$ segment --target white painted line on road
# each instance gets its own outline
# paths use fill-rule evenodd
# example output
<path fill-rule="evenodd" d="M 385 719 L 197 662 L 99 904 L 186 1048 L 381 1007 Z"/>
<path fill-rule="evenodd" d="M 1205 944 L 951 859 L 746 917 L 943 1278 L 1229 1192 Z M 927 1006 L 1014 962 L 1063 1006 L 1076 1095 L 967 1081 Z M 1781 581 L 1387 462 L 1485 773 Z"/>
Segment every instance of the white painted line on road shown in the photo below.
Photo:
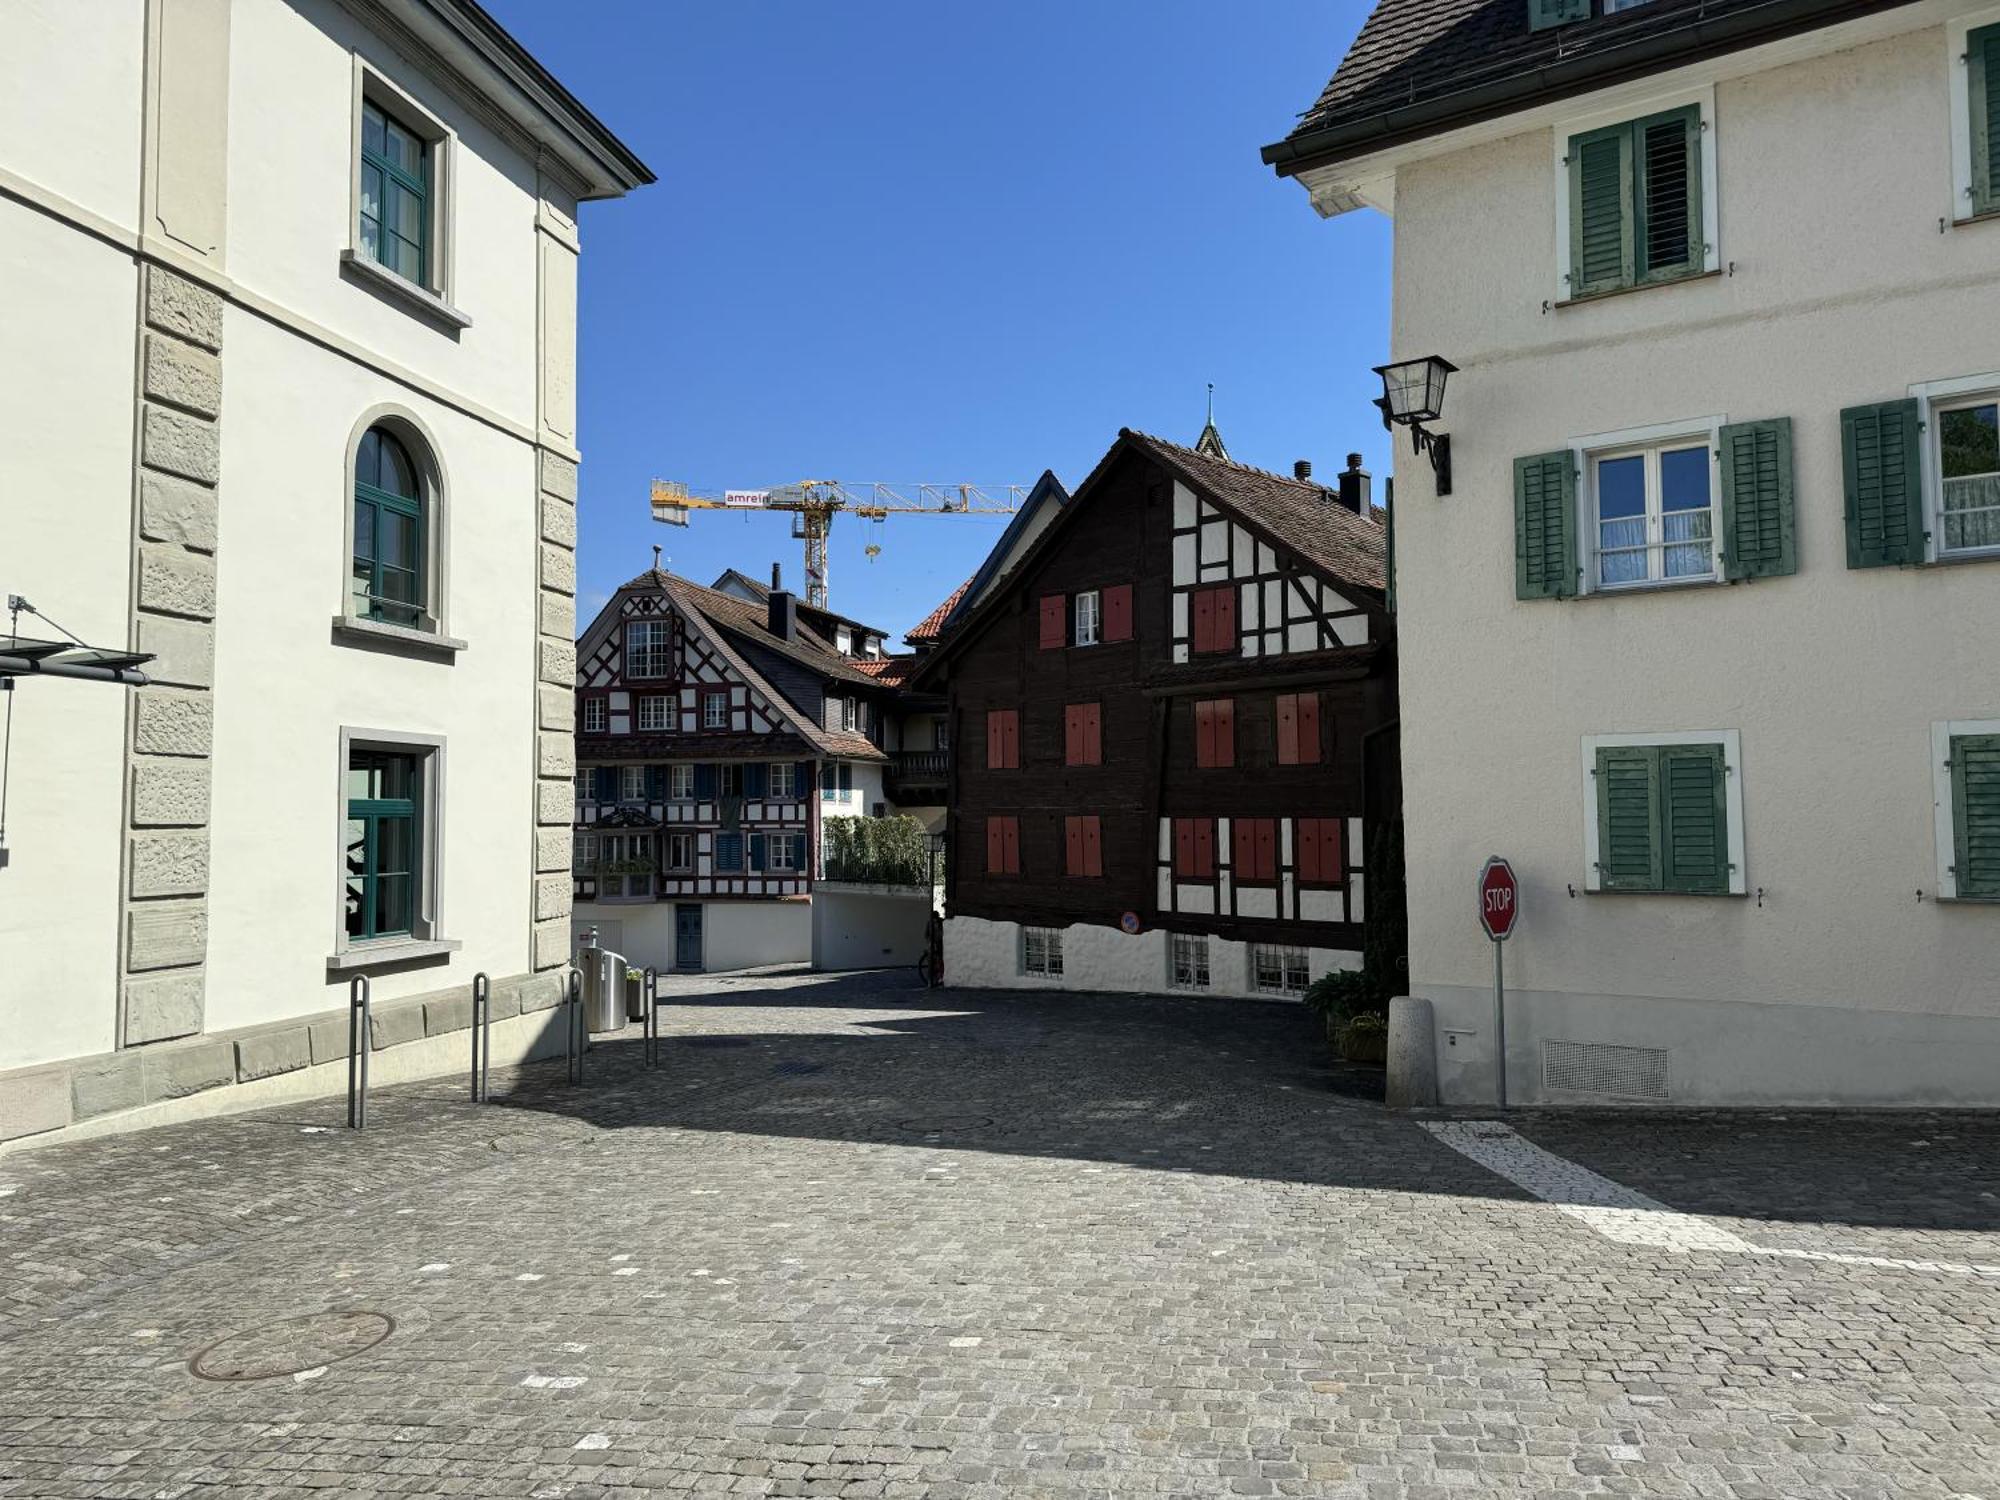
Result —
<path fill-rule="evenodd" d="M 1914 1259 L 1787 1247 L 1760 1247 L 1702 1217 L 1676 1210 L 1646 1195 L 1541 1148 L 1499 1121 L 1418 1122 L 1438 1140 L 1611 1240 L 1681 1253 L 1704 1251 L 1837 1264 L 2000 1279 L 2000 1265 Z"/>
<path fill-rule="evenodd" d="M 536 1389 L 568 1390 L 577 1388 L 586 1383 L 588 1377 L 578 1376 L 561 1376 L 531 1375 L 524 1378 L 520 1383 L 524 1387 Z"/>
<path fill-rule="evenodd" d="M 601 1450 L 608 1449 L 611 1444 L 611 1439 L 607 1434 L 599 1433 L 590 1433 L 581 1438 L 574 1446 L 574 1450 Z"/>

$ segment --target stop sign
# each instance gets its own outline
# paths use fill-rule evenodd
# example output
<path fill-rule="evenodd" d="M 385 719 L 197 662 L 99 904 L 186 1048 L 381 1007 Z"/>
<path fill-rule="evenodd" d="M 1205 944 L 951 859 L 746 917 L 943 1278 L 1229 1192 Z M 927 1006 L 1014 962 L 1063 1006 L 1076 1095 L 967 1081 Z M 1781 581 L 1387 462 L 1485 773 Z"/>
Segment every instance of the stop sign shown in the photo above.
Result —
<path fill-rule="evenodd" d="M 1494 855 L 1487 860 L 1479 876 L 1479 919 L 1488 936 L 1497 943 L 1509 937 L 1518 919 L 1519 907 L 1519 888 L 1515 875 L 1506 859 Z"/>

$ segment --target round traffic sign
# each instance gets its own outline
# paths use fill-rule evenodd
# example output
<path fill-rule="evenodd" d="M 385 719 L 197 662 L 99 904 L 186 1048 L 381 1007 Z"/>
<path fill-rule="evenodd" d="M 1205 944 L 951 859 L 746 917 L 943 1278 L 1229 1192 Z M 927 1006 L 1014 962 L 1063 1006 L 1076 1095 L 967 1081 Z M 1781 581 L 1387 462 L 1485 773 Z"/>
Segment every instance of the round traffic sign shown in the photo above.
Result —
<path fill-rule="evenodd" d="M 1507 940 L 1517 923 L 1520 903 L 1518 882 L 1509 862 L 1501 856 L 1489 857 L 1481 871 L 1478 882 L 1480 923 L 1489 937 L 1496 942 Z"/>

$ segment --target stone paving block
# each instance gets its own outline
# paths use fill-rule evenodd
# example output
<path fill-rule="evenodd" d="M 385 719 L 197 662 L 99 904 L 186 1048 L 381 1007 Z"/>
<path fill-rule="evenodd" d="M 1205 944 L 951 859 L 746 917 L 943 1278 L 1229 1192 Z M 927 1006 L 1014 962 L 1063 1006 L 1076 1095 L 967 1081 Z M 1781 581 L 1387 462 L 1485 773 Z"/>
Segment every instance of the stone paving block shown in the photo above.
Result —
<path fill-rule="evenodd" d="M 118 1111 L 137 1107 L 146 1101 L 143 1070 L 143 1050 L 126 1050 L 82 1060 L 73 1066 L 71 1081 L 74 1118 L 79 1121 Z"/>
<path fill-rule="evenodd" d="M 372 1047 L 377 1050 L 419 1040 L 425 1035 L 424 1005 L 420 1000 L 372 1003 L 370 1009 L 370 1031 Z"/>
<path fill-rule="evenodd" d="M 166 1044 L 144 1051 L 143 1064 L 146 1092 L 149 1103 L 176 1098 L 236 1082 L 236 1046 L 229 1040 L 204 1040 L 191 1043 Z"/>
<path fill-rule="evenodd" d="M 72 1104 L 69 1074 L 63 1068 L 0 1076 L 0 1140 L 7 1140 L 63 1128 L 72 1122 Z M 0 1164 L 0 1175 L 8 1169 Z"/>
<path fill-rule="evenodd" d="M 235 1041 L 237 1078 L 245 1082 L 301 1069 L 312 1061 L 308 1028 L 302 1025 L 240 1037 Z"/>
<path fill-rule="evenodd" d="M 423 1000 L 424 1035 L 433 1036 L 469 1029 L 473 1021 L 473 1004 L 470 988 Z"/>

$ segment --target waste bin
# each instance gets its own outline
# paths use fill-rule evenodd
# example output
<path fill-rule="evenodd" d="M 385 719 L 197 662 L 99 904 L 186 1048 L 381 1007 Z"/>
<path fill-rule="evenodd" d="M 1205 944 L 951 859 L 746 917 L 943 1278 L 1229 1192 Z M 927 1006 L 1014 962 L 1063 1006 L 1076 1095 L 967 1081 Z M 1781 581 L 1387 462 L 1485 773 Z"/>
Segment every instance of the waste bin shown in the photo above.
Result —
<path fill-rule="evenodd" d="M 581 976 L 585 1023 L 589 1032 L 621 1031 L 626 1023 L 623 989 L 626 963 L 622 955 L 596 946 L 594 931 L 579 949 L 575 962 Z"/>

